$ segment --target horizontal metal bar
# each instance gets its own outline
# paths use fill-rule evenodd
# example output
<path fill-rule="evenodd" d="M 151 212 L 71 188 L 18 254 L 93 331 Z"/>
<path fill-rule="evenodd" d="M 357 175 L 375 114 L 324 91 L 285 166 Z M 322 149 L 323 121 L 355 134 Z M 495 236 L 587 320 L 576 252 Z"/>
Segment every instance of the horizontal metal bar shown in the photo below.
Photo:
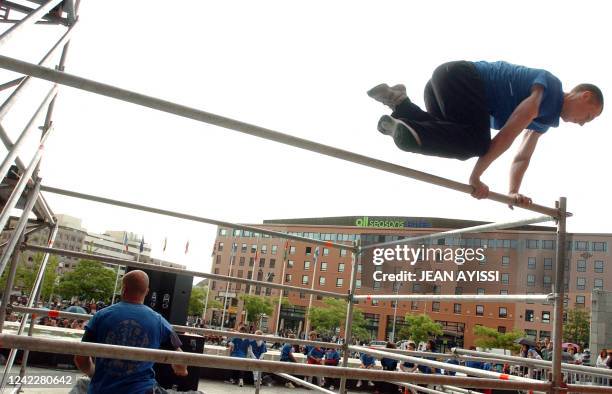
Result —
<path fill-rule="evenodd" d="M 172 325 L 176 331 L 221 336 L 243 338 L 256 339 L 302 345 L 317 345 L 329 348 L 341 349 L 343 346 L 341 344 L 319 341 L 313 341 L 265 335 L 259 335 L 244 333 L 222 330 L 218 330 L 194 327 L 178 325 Z M 22 306 L 9 306 L 9 311 L 19 313 L 33 314 L 39 316 L 47 316 L 85 320 L 92 319 L 92 315 L 45 309 L 41 308 L 30 308 Z"/>
<path fill-rule="evenodd" d="M 447 384 L 472 387 L 516 389 L 533 389 L 545 391 L 551 387 L 550 383 L 534 381 L 504 381 L 496 379 L 489 379 L 384 371 L 367 369 L 315 365 L 243 358 L 229 357 L 131 347 L 36 337 L 20 336 L 8 334 L 0 334 L 0 347 L 24 349 L 35 351 L 96 357 L 197 366 L 214 368 L 286 373 L 294 375 L 317 376 L 324 376 L 338 378 L 346 377 L 354 379 L 409 382 L 421 384 Z"/>
<path fill-rule="evenodd" d="M 483 393 L 476 391 L 453 386 L 446 385 L 443 385 L 440 387 L 444 390 L 449 390 L 453 392 L 465 394 L 483 394 Z"/>
<path fill-rule="evenodd" d="M 397 384 L 403 387 L 404 387 L 416 390 L 416 391 L 431 394 L 448 394 L 446 393 L 441 391 L 419 386 L 415 384 L 400 382 L 394 382 L 394 384 Z"/>
<path fill-rule="evenodd" d="M 33 24 L 45 14 L 63 0 L 49 0 L 43 5 L 38 8 L 25 17 L 18 23 L 14 25 L 6 31 L 0 36 L 0 46 L 4 45 L 18 33 L 27 27 Z"/>
<path fill-rule="evenodd" d="M 479 295 L 475 294 L 451 295 L 429 294 L 361 294 L 352 296 L 356 300 L 367 300 L 371 299 L 380 300 L 402 300 L 425 301 L 455 301 L 492 302 L 526 302 L 537 301 L 546 302 L 551 300 L 555 296 L 552 294 L 516 295 Z"/>
<path fill-rule="evenodd" d="M 42 224 L 29 229 L 25 230 L 25 236 L 27 236 L 40 230 L 48 227 L 48 225 L 44 224 Z M 9 241 L 4 241 L 6 242 L 0 243 L 0 249 L 4 248 L 7 244 L 8 246 Z"/>
<path fill-rule="evenodd" d="M 571 384 L 567 384 L 567 393 L 578 393 L 582 394 L 597 393 L 612 393 L 612 387 L 583 385 Z"/>
<path fill-rule="evenodd" d="M 397 245 L 420 241 L 437 239 L 452 235 L 458 235 L 466 233 L 476 233 L 510 228 L 555 220 L 556 218 L 546 215 L 528 219 L 524 219 L 508 222 L 492 223 L 459 229 L 452 230 L 431 234 L 407 238 L 395 241 L 390 241 L 368 245 L 363 245 L 361 250 L 384 247 L 384 246 Z"/>
<path fill-rule="evenodd" d="M 274 373 L 277 375 L 285 379 L 289 380 L 302 386 L 311 389 L 328 394 L 338 394 L 334 391 L 331 391 L 317 385 L 307 382 L 304 380 L 300 379 L 288 374 L 282 373 Z"/>
<path fill-rule="evenodd" d="M 241 229 L 298 241 L 339 249 L 355 250 L 352 245 L 347 245 L 326 241 L 292 235 L 285 233 L 252 226 L 228 222 L 171 211 L 118 200 L 111 199 L 67 190 L 48 186 L 41 186 L 41 190 L 47 192 L 82 199 L 123 207 L 182 219 L 236 229 Z"/>
<path fill-rule="evenodd" d="M 34 23 L 39 24 L 68 25 L 68 20 L 64 18 L 59 17 L 50 14 L 42 15 L 43 20 L 39 20 Z M 2 5 L 12 10 L 25 14 L 29 14 L 35 10 L 35 9 L 10 1 L 6 0 L 2 0 Z M 16 22 L 21 22 L 23 19 L 13 21 Z"/>
<path fill-rule="evenodd" d="M 370 157 L 268 129 L 161 99 L 120 88 L 88 79 L 42 67 L 5 56 L 0 56 L 0 67 L 16 72 L 29 75 L 68 86 L 128 102 L 202 122 L 233 130 L 254 136 L 288 145 L 362 165 L 429 183 L 469 194 L 474 190 L 472 186 Z M 535 204 L 521 208 L 558 218 L 559 213 L 558 209 Z M 505 204 L 512 204 L 515 200 L 508 195 L 490 192 L 488 198 Z"/>
<path fill-rule="evenodd" d="M 486 358 L 493 358 L 510 362 L 523 363 L 538 367 L 548 368 L 552 368 L 552 361 L 541 360 L 525 358 L 514 356 L 495 354 L 485 352 L 462 349 L 457 348 L 453 348 L 452 352 L 457 355 L 476 356 Z M 612 369 L 607 369 L 578 365 L 565 363 L 561 363 L 562 370 L 566 371 L 579 372 L 584 374 L 601 376 L 612 377 Z"/>
<path fill-rule="evenodd" d="M 445 363 L 437 361 L 397 354 L 387 352 L 383 350 L 373 349 L 361 346 L 349 346 L 349 349 L 381 358 L 382 357 L 392 358 L 397 360 L 409 362 L 434 368 L 441 369 L 463 373 L 472 376 L 483 378 L 489 378 L 498 379 L 506 381 L 510 380 L 514 381 L 515 380 L 526 382 L 535 382 L 538 380 L 531 379 L 489 371 L 457 365 Z"/>
<path fill-rule="evenodd" d="M 26 250 L 48 253 L 70 257 L 104 262 L 109 264 L 122 265 L 135 268 L 151 270 L 205 278 L 222 281 L 258 285 L 263 287 L 281 289 L 342 299 L 348 299 L 348 295 L 336 293 L 332 292 L 279 284 L 271 282 L 258 281 L 249 279 L 239 278 L 216 274 L 170 267 L 139 262 L 123 259 L 114 258 L 106 256 L 72 251 L 68 250 L 52 248 L 28 244 L 23 247 Z"/>

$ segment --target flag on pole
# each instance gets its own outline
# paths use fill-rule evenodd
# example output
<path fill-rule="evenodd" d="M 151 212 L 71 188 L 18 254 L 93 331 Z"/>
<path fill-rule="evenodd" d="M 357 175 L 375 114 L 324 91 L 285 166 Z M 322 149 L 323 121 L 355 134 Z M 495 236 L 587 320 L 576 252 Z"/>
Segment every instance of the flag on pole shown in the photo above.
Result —
<path fill-rule="evenodd" d="M 285 243 L 284 250 L 284 260 L 287 260 L 288 256 L 288 243 L 289 243 L 288 239 Z"/>
<path fill-rule="evenodd" d="M 315 249 L 314 255 L 315 259 L 318 259 L 319 255 L 319 247 L 318 245 Z"/>
<path fill-rule="evenodd" d="M 139 253 L 142 253 L 144 250 L 144 236 L 142 236 L 139 248 Z"/>
<path fill-rule="evenodd" d="M 167 245 L 167 237 L 165 237 L 164 240 L 163 247 L 162 251 L 165 252 Z"/>
<path fill-rule="evenodd" d="M 124 232 L 124 237 L 123 242 L 125 250 L 125 252 L 128 252 L 129 245 L 128 244 L 128 237 L 127 232 Z"/>
<path fill-rule="evenodd" d="M 187 254 L 189 249 L 189 240 L 187 240 L 185 247 L 185 254 Z"/>

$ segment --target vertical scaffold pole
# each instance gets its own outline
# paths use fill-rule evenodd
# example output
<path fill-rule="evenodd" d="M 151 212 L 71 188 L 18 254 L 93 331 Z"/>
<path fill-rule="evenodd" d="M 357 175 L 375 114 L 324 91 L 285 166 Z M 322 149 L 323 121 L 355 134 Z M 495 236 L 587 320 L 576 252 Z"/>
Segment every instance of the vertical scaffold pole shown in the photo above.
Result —
<path fill-rule="evenodd" d="M 559 214 L 557 227 L 556 252 L 556 268 L 555 291 L 554 316 L 553 339 L 552 378 L 553 383 L 551 393 L 556 394 L 566 391 L 562 389 L 563 377 L 561 366 L 562 358 L 563 313 L 565 284 L 564 282 L 565 266 L 566 236 L 566 214 L 567 205 L 565 197 L 561 197 L 558 203 Z"/>
<path fill-rule="evenodd" d="M 355 241 L 352 253 L 351 266 L 351 273 L 349 289 L 349 297 L 347 307 L 344 336 L 345 338 L 343 346 L 342 367 L 348 367 L 348 360 L 350 351 L 349 346 L 352 340 L 352 336 L 353 304 L 353 298 L 355 291 L 355 286 L 357 270 L 357 262 L 361 255 L 360 240 Z M 340 381 L 339 394 L 346 394 L 346 377 L 342 377 Z"/>

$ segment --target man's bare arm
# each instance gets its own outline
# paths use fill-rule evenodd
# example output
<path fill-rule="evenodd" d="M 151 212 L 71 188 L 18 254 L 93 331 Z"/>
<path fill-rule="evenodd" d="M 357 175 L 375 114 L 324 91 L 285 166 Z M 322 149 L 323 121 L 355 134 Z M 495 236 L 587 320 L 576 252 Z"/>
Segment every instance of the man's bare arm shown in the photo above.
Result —
<path fill-rule="evenodd" d="M 541 133 L 530 130 L 528 130 L 513 161 L 510 169 L 509 192 L 510 195 L 515 197 L 518 205 L 531 203 L 530 199 L 518 193 L 525 173 L 530 163 L 530 161 L 535 149 Z"/>
<path fill-rule="evenodd" d="M 488 197 L 488 187 L 479 180 L 481 176 L 491 164 L 494 161 L 510 147 L 518 135 L 538 116 L 540 103 L 543 95 L 543 88 L 537 84 L 532 90 L 531 95 L 522 101 L 513 112 L 504 126 L 491 142 L 490 148 L 484 156 L 480 157 L 475 165 L 470 178 L 470 183 L 474 188 L 472 196 L 479 199 Z"/>
<path fill-rule="evenodd" d="M 171 365 L 171 366 L 174 373 L 179 376 L 187 376 L 188 374 L 188 370 L 186 365 L 174 364 Z M 182 350 L 180 347 L 175 349 L 175 351 L 182 352 Z"/>
<path fill-rule="evenodd" d="M 74 357 L 74 362 L 78 369 L 85 374 L 90 377 L 94 377 L 93 376 L 95 372 L 95 365 L 92 360 L 90 356 L 83 356 L 77 355 L 75 356 Z"/>

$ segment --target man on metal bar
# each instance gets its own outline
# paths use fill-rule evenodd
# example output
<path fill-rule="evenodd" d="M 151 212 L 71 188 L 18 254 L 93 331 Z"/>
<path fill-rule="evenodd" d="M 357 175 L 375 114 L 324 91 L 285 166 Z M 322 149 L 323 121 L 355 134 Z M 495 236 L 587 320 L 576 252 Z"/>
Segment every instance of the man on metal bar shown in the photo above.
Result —
<path fill-rule="evenodd" d="M 122 281 L 122 301 L 98 312 L 91 318 L 85 328 L 82 341 L 87 342 L 158 349 L 163 346 L 170 346 L 177 351 L 181 351 L 181 342 L 169 323 L 159 314 L 143 304 L 145 297 L 149 290 L 149 278 L 145 272 L 138 270 L 127 272 Z M 166 392 L 156 383 L 153 362 L 134 361 L 102 358 L 95 358 L 95 364 L 89 356 L 75 356 L 74 360 L 77 367 L 92 379 L 87 393 L 142 394 L 162 393 Z M 173 372 L 180 377 L 188 374 L 187 367 L 183 365 L 172 365 Z"/>
<path fill-rule="evenodd" d="M 425 87 L 424 95 L 426 112 L 407 98 L 405 86 L 381 84 L 368 91 L 369 96 L 391 108 L 393 114 L 382 116 L 378 123 L 378 131 L 392 137 L 398 148 L 405 151 L 461 160 L 478 157 L 470 177 L 470 184 L 474 187 L 472 196 L 479 199 L 488 197 L 489 188 L 479 179 L 488 167 L 509 148 L 522 131 L 526 130 L 520 147 L 511 166 L 510 172 L 509 193 L 517 205 L 528 205 L 532 201 L 519 193 L 520 185 L 539 138 L 551 127 L 557 127 L 560 120 L 583 125 L 600 115 L 603 109 L 603 94 L 597 86 L 590 84 L 581 84 L 564 93 L 560 80 L 546 70 L 529 68 L 504 62 L 464 61 L 455 61 L 443 64 L 436 69 Z M 492 140 L 490 128 L 501 130 Z"/>

